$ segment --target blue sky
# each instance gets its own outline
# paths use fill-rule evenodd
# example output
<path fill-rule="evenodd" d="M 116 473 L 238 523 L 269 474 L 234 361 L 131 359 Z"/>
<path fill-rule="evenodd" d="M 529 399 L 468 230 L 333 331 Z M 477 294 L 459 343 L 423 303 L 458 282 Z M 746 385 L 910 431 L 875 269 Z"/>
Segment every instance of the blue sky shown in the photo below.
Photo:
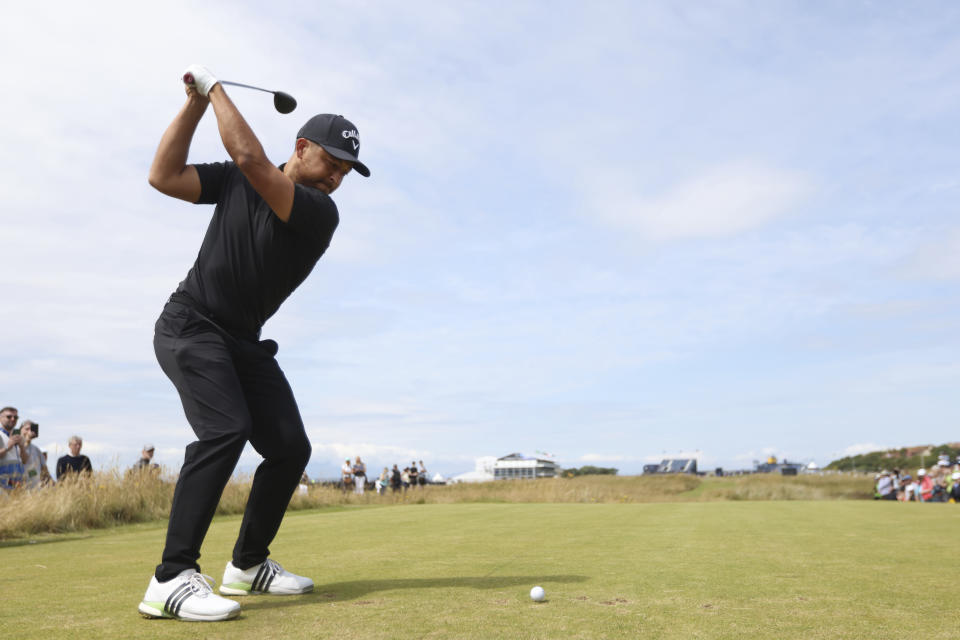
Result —
<path fill-rule="evenodd" d="M 842 455 L 886 447 L 958 440 L 960 226 L 957 217 L 960 92 L 960 8 L 953 3 L 793 2 L 440 2 L 206 3 L 202 9 L 177 1 L 147 8 L 121 3 L 12 7 L 0 27 L 0 51 L 11 91 L 0 105 L 4 318 L 0 402 L 41 423 L 41 443 L 58 455 L 73 432 L 85 437 L 84 451 L 100 466 L 132 464 L 145 440 L 157 444 L 159 461 L 176 468 L 192 436 L 173 389 L 153 359 L 152 326 L 165 300 L 192 265 L 211 210 L 171 200 L 148 188 L 145 176 L 161 134 L 184 100 L 178 78 L 187 64 L 202 63 L 223 78 L 289 91 L 300 103 L 293 115 L 278 115 L 265 94 L 229 89 L 275 163 L 287 160 L 297 128 L 314 112 L 341 112 L 357 124 L 372 177 L 350 176 L 336 195 L 342 222 L 327 255 L 265 328 L 296 393 L 314 449 L 311 475 L 330 476 L 344 456 L 361 454 L 373 467 L 419 459 L 444 475 L 472 469 L 476 456 L 551 451 L 563 466 L 602 465 L 633 473 L 665 456 L 696 455 L 702 467 L 744 468 L 769 454 L 822 464 Z M 195 136 L 191 161 L 226 159 L 210 112 Z M 240 468 L 253 469 L 259 457 L 248 448 Z"/>

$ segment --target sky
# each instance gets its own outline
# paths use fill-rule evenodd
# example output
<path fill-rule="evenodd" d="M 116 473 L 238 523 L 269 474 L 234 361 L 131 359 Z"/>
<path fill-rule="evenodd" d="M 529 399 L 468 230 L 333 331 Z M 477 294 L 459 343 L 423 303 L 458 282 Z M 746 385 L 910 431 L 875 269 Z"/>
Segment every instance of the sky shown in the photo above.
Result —
<path fill-rule="evenodd" d="M 343 113 L 357 125 L 371 178 L 349 175 L 335 195 L 342 221 L 325 256 L 262 331 L 281 345 L 278 358 L 295 392 L 313 448 L 310 476 L 332 478 L 344 457 L 361 455 L 371 469 L 423 459 L 428 469 L 448 476 L 473 469 L 476 457 L 550 453 L 562 467 L 608 466 L 630 475 L 665 457 L 696 456 L 701 469 L 741 469 L 769 456 L 822 465 L 844 455 L 892 447 L 957 441 L 960 406 L 960 220 L 957 215 L 960 186 L 960 5 L 950 2 L 471 2 L 171 2 L 20 3 L 5 10 L 0 29 L 0 59 L 8 82 L 0 106 L 2 353 L 0 403 L 41 424 L 39 443 L 57 458 L 76 433 L 97 468 L 129 466 L 147 442 L 157 445 L 156 461 L 177 470 L 192 435 L 173 387 L 158 367 L 152 349 L 153 323 L 195 258 L 213 208 L 167 198 L 147 185 L 147 172 L 161 135 L 183 103 L 182 72 L 191 63 L 205 64 L 217 77 L 287 91 L 300 102 L 293 114 L 277 114 L 267 93 L 227 88 L 273 162 L 288 160 L 298 128 L 314 113 Z M 210 110 L 194 136 L 190 162 L 227 160 Z M 248 446 L 237 469 L 249 473 L 261 458 Z"/>

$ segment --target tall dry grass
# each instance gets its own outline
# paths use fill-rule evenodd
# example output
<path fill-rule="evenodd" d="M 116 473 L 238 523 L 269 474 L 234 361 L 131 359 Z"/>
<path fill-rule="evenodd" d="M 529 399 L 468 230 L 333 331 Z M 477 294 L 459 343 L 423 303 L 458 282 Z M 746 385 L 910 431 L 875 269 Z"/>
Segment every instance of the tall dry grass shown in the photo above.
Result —
<path fill-rule="evenodd" d="M 771 475 L 756 475 L 733 478 L 701 478 L 684 475 L 645 476 L 584 476 L 573 478 L 507 481 L 422 487 L 402 492 L 379 495 L 372 491 L 360 496 L 325 485 L 311 485 L 306 493 L 296 492 L 288 508 L 295 510 L 347 505 L 390 505 L 394 504 L 487 502 L 492 503 L 642 503 L 676 501 L 868 499 L 872 497 L 872 482 L 867 476 L 837 475 L 785 477 Z M 0 495 L 0 541 L 42 533 L 69 532 L 165 519 L 169 512 L 176 477 L 171 473 L 106 471 L 87 476 L 73 476 L 53 486 L 33 491 L 20 490 Z M 216 512 L 221 515 L 243 513 L 252 478 L 239 476 L 228 483 Z"/>
<path fill-rule="evenodd" d="M 718 478 L 704 483 L 696 499 L 709 501 L 736 500 L 823 500 L 872 499 L 874 494 L 872 476 L 860 474 L 803 475 L 792 477 L 785 477 L 773 474 L 755 474 L 726 478 Z"/>

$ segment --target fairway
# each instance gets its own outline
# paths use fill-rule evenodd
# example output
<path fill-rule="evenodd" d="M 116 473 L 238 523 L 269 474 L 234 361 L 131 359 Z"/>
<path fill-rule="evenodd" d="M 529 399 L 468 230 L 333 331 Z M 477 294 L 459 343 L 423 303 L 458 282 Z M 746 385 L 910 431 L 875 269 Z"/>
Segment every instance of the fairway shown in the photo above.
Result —
<path fill-rule="evenodd" d="M 953 638 L 958 636 L 949 546 L 956 532 L 960 510 L 950 505 L 834 501 L 830 502 L 731 502 L 662 504 L 431 504 L 289 512 L 272 550 L 273 558 L 316 581 L 316 591 L 302 597 L 245 597 L 239 620 L 207 624 L 143 619 L 135 611 L 162 548 L 164 524 L 139 525 L 79 535 L 54 536 L 0 546 L 5 604 L 0 610 L 0 631 L 5 638 L 327 638 L 800 638 Z M 239 524 L 239 516 L 216 518 L 203 548 L 202 569 L 219 581 Z M 527 593 L 535 584 L 546 588 L 546 602 L 533 604 Z"/>

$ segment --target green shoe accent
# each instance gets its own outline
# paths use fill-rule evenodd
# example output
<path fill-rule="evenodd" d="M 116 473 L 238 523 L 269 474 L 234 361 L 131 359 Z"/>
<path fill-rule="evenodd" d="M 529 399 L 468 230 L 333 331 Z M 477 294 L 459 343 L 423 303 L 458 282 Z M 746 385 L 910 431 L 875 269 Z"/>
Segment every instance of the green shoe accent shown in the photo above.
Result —
<path fill-rule="evenodd" d="M 221 586 L 234 590 L 251 591 L 252 584 L 248 583 L 230 583 L 228 584 L 224 584 Z"/>
<path fill-rule="evenodd" d="M 154 602 L 142 601 L 137 609 L 141 612 L 140 613 L 146 616 L 160 618 L 174 618 L 174 616 L 166 610 L 164 602 Z"/>

